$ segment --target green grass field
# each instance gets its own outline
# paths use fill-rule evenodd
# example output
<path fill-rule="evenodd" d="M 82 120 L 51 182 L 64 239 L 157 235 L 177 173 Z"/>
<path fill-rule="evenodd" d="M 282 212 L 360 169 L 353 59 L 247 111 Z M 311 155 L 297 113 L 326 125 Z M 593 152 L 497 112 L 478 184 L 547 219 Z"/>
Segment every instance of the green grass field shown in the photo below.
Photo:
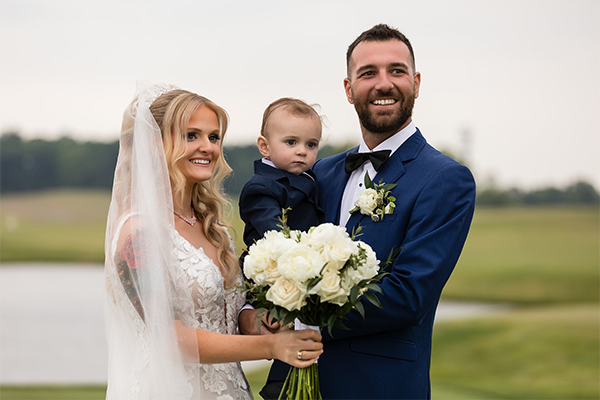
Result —
<path fill-rule="evenodd" d="M 533 208 L 477 209 L 471 231 L 461 259 L 444 292 L 445 299 L 512 303 L 512 307 L 501 313 L 482 317 L 437 323 L 434 332 L 432 368 L 433 399 L 600 399 L 599 295 L 600 279 L 600 216 L 597 208 Z M 104 227 L 109 200 L 109 193 L 61 191 L 1 197 L 0 261 L 4 262 L 21 261 L 73 261 L 102 262 Z M 103 399 L 105 387 L 24 387 L 2 386 L 0 392 L 1 399 Z M 248 376 L 256 398 L 267 372 L 257 370 Z M 241 250 L 242 225 L 233 206 L 233 227 L 238 233 L 235 245 Z"/>
<path fill-rule="evenodd" d="M 600 258 L 600 229 L 599 212 L 597 208 L 533 208 L 477 209 L 469 236 L 457 267 L 445 289 L 444 295 L 455 299 L 530 303 L 583 302 L 599 300 Z"/>
<path fill-rule="evenodd" d="M 50 191 L 46 192 L 1 196 L 0 207 L 2 224 L 0 230 L 0 262 L 15 261 L 64 261 L 87 262 L 102 262 L 104 258 L 104 238 L 108 208 L 110 201 L 110 193 L 106 191 Z"/>

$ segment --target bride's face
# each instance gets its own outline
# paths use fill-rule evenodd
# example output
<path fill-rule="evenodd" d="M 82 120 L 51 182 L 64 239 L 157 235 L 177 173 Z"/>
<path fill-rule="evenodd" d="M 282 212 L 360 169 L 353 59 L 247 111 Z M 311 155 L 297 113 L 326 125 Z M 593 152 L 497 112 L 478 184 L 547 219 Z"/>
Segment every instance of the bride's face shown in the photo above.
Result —
<path fill-rule="evenodd" d="M 208 180 L 212 177 L 215 165 L 220 155 L 220 145 L 221 135 L 219 127 L 219 122 L 216 113 L 206 106 L 200 106 L 191 117 L 189 121 L 186 136 L 186 155 L 178 164 L 189 185 Z"/>

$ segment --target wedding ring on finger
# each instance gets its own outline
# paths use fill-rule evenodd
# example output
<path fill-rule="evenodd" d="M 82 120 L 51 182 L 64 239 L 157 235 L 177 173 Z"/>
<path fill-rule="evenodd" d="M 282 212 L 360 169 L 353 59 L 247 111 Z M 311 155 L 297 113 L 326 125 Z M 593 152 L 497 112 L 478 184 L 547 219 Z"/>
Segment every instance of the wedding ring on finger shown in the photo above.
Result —
<path fill-rule="evenodd" d="M 302 354 L 302 350 L 300 350 L 299 352 L 298 350 L 297 356 L 298 360 L 303 360 Z"/>

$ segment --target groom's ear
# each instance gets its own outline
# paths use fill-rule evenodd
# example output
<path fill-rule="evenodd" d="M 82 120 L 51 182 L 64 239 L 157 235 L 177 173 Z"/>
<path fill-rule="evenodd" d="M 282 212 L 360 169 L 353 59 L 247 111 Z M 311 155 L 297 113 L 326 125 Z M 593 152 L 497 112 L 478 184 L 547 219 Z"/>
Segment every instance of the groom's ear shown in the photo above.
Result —
<path fill-rule="evenodd" d="M 261 135 L 260 135 L 257 140 L 257 146 L 260 153 L 265 157 L 269 158 L 269 149 L 268 142 L 267 138 Z"/>
<path fill-rule="evenodd" d="M 419 97 L 419 93 L 421 80 L 421 76 L 420 72 L 416 72 L 413 77 L 414 83 L 415 98 L 417 98 Z"/>
<path fill-rule="evenodd" d="M 351 87 L 351 82 L 349 78 L 345 78 L 344 81 L 344 87 L 347 99 L 350 104 L 353 104 L 353 99 Z"/>

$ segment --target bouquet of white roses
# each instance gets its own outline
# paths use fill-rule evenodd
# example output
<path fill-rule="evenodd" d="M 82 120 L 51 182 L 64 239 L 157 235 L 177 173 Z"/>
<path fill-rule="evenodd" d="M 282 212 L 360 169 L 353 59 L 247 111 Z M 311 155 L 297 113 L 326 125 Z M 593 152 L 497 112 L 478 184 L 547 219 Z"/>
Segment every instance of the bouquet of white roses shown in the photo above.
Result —
<path fill-rule="evenodd" d="M 331 330 L 334 326 L 345 328 L 341 320 L 354 308 L 364 316 L 364 309 L 360 301 L 363 296 L 380 308 L 380 303 L 374 292 L 382 293 L 375 283 L 386 273 L 379 273 L 380 267 L 375 253 L 367 243 L 355 240 L 360 228 L 350 236 L 343 227 L 327 223 L 311 228 L 308 232 L 292 231 L 286 226 L 286 210 L 283 211 L 281 231 L 270 231 L 250 247 L 244 261 L 244 274 L 249 280 L 248 284 L 249 301 L 269 313 L 273 318 L 286 324 L 297 319 L 304 324 Z M 287 398 L 320 399 L 317 363 L 304 370 L 291 367 L 282 395 L 287 390 Z"/>

